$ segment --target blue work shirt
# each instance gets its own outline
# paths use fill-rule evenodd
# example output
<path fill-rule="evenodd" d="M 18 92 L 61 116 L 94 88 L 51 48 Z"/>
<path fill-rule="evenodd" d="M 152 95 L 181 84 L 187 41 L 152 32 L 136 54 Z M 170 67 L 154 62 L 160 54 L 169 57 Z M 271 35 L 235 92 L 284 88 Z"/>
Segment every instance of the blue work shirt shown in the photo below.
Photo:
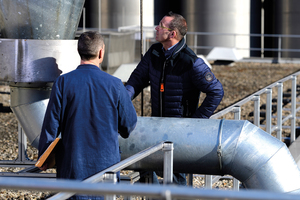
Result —
<path fill-rule="evenodd" d="M 129 137 L 130 133 L 136 126 L 137 118 L 135 109 L 131 101 L 121 80 L 102 71 L 96 65 L 80 65 L 77 69 L 61 76 L 57 78 L 53 85 L 41 132 L 39 144 L 39 156 L 44 152 L 49 145 L 60 133 L 62 138 L 56 153 L 57 178 L 83 180 L 119 162 L 120 156 L 118 137 L 120 135 L 124 138 Z M 84 196 L 76 199 L 84 199 L 88 196 Z"/>

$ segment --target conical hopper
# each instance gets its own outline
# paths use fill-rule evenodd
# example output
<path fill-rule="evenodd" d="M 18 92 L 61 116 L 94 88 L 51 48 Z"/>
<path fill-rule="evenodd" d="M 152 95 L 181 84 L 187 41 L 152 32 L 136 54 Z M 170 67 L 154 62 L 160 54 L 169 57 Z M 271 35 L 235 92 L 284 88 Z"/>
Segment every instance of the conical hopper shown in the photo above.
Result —
<path fill-rule="evenodd" d="M 82 10 L 84 4 L 84 0 L 0 0 L 0 18 L 1 36 L 5 38 L 18 39 L 74 39 L 80 18 Z"/>

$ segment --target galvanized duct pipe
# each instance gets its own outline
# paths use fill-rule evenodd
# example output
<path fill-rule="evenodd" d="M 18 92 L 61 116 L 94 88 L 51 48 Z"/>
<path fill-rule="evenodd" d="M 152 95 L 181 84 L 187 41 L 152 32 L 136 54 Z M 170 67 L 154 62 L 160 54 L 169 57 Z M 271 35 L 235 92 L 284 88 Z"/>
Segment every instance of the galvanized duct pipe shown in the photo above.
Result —
<path fill-rule="evenodd" d="M 231 175 L 241 181 L 247 188 L 267 190 L 277 192 L 289 192 L 300 193 L 300 172 L 288 149 L 285 144 L 256 126 L 247 121 L 239 120 L 225 120 L 201 119 L 179 118 L 167 118 L 139 117 L 137 127 L 132 133 L 129 139 L 119 139 L 122 154 L 122 160 L 150 146 L 165 140 L 174 142 L 174 172 L 181 172 L 201 174 L 223 175 L 226 174 Z M 161 153 L 157 153 L 130 166 L 128 169 L 137 170 L 163 170 L 163 158 Z M 218 148 L 222 156 L 218 157 Z"/>

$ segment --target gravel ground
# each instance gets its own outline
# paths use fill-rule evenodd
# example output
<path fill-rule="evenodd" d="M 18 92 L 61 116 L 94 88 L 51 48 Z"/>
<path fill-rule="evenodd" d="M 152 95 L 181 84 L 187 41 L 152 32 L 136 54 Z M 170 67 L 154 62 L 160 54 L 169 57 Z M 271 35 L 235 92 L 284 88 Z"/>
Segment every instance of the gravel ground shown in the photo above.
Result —
<path fill-rule="evenodd" d="M 224 86 L 225 95 L 221 103 L 217 109 L 217 111 L 221 110 L 241 99 L 292 73 L 300 70 L 300 64 L 281 64 L 259 63 L 239 63 L 234 63 L 230 65 L 212 65 L 212 71 Z M 1 160 L 13 160 L 17 158 L 18 154 L 18 134 L 17 121 L 13 113 L 9 112 L 9 87 L 6 85 L 0 85 L 0 154 Z M 44 199 L 50 192 L 18 191 L 0 189 L 0 199 Z M 145 89 L 144 92 L 144 116 L 150 116 L 151 112 L 149 91 Z M 223 179 L 214 184 L 214 188 L 219 188 L 228 189 L 232 188 L 232 180 L 227 180 Z M 37 150 L 28 144 L 27 154 L 30 159 L 36 160 L 37 156 Z M 247 115 L 253 110 L 249 105 L 242 109 L 242 119 L 252 120 Z M 194 177 L 194 187 L 203 187 L 204 181 L 201 176 Z M 140 105 L 141 99 L 139 95 L 133 102 L 135 106 L 138 115 L 142 114 Z M 0 172 L 15 172 L 20 170 L 20 168 L 4 168 L 0 168 Z M 284 87 L 284 91 L 290 86 Z M 205 97 L 201 95 L 202 100 Z M 48 172 L 53 172 L 53 170 L 49 170 Z M 273 95 L 277 95 L 275 91 Z M 127 171 L 123 171 L 123 173 L 127 173 Z"/>

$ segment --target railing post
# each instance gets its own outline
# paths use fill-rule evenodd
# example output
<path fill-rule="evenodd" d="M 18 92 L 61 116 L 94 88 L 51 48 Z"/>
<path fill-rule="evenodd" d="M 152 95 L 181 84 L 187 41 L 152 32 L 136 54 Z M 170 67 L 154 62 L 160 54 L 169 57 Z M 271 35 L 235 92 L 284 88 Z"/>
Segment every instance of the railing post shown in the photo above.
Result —
<path fill-rule="evenodd" d="M 282 40 L 280 36 L 278 38 L 278 64 L 280 62 L 281 56 L 281 42 Z"/>
<path fill-rule="evenodd" d="M 194 38 L 194 52 L 197 56 L 197 33 L 195 33 Z"/>
<path fill-rule="evenodd" d="M 187 173 L 187 185 L 193 187 L 193 174 L 189 173 L 188 175 Z"/>
<path fill-rule="evenodd" d="M 234 119 L 236 120 L 240 120 L 241 118 L 241 107 L 235 107 L 233 111 L 232 111 L 234 114 Z M 235 190 L 239 190 L 239 181 L 237 179 L 233 178 L 233 189 Z"/>
<path fill-rule="evenodd" d="M 27 157 L 26 154 L 27 156 L 26 152 L 27 148 L 27 137 L 25 133 L 22 128 L 20 123 L 18 123 L 18 156 L 17 160 L 22 162 L 26 161 Z"/>
<path fill-rule="evenodd" d="M 205 188 L 208 189 L 212 189 L 212 175 L 205 175 Z"/>
<path fill-rule="evenodd" d="M 164 185 L 169 184 L 173 182 L 173 149 L 173 143 L 171 142 L 165 142 L 163 145 L 164 157 L 164 167 L 163 178 L 164 176 L 163 183 Z"/>
<path fill-rule="evenodd" d="M 241 116 L 241 108 L 239 107 L 233 107 L 235 108 L 231 111 L 234 113 L 234 119 L 236 120 L 240 120 Z"/>
<path fill-rule="evenodd" d="M 276 130 L 277 134 L 277 139 L 282 140 L 282 109 L 283 93 L 283 83 L 279 82 L 278 82 L 277 86 L 278 90 L 277 99 L 277 132 Z"/>
<path fill-rule="evenodd" d="M 236 43 L 237 38 L 237 34 L 233 34 L 234 40 L 234 44 L 233 48 L 237 48 Z"/>
<path fill-rule="evenodd" d="M 296 121 L 296 96 L 297 82 L 297 78 L 296 76 L 292 76 L 292 85 L 291 92 L 292 90 L 291 99 L 291 137 L 290 135 L 291 139 L 291 143 L 293 143 L 295 141 L 296 137 L 295 131 L 296 127 L 295 123 Z"/>
<path fill-rule="evenodd" d="M 270 134 L 271 134 L 271 128 L 272 124 L 271 120 L 272 116 L 272 90 L 271 88 L 267 88 L 265 94 L 266 92 L 267 97 L 266 102 L 266 132 Z"/>
<path fill-rule="evenodd" d="M 82 14 L 83 18 L 83 32 L 87 31 L 85 30 L 86 28 L 86 10 L 84 6 L 83 11 L 83 16 Z"/>
<path fill-rule="evenodd" d="M 102 4 L 101 0 L 98 0 L 98 10 L 99 14 L 98 19 L 98 30 L 100 34 L 101 32 L 101 26 L 102 28 L 101 21 L 102 21 L 101 18 L 101 12 L 102 14 L 101 9 L 101 2 Z"/>
<path fill-rule="evenodd" d="M 116 173 L 112 172 L 107 172 L 104 174 L 103 181 L 105 183 L 115 183 L 113 184 L 117 183 L 117 177 Z M 105 198 L 103 199 L 108 200 L 114 200 L 116 199 L 116 195 L 105 195 Z"/>
<path fill-rule="evenodd" d="M 258 127 L 260 127 L 260 97 L 259 95 L 255 95 L 252 100 L 253 102 L 254 100 L 254 115 L 253 113 L 254 118 L 253 122 L 255 126 L 256 125 Z"/>

